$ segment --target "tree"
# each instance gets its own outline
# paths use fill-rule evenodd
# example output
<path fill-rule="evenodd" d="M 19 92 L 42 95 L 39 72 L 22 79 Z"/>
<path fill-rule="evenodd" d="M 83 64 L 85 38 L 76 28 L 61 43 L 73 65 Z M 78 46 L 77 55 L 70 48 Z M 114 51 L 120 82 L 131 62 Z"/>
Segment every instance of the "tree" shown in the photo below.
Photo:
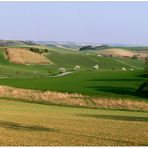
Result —
<path fill-rule="evenodd" d="M 59 69 L 59 73 L 65 73 L 66 71 L 67 70 L 63 67 L 62 67 L 60 68 Z"/>
<path fill-rule="evenodd" d="M 138 95 L 145 97 L 147 97 L 148 99 L 148 80 L 146 81 L 142 84 L 140 86 L 137 91 Z M 148 61 L 147 59 L 145 66 L 145 77 L 147 77 L 148 79 Z"/>
<path fill-rule="evenodd" d="M 141 58 L 142 57 L 138 54 L 134 54 L 132 58 L 132 59 L 136 59 L 140 60 Z"/>
<path fill-rule="evenodd" d="M 78 65 L 77 64 L 74 68 L 75 72 L 76 71 L 80 70 L 80 66 Z"/>
<path fill-rule="evenodd" d="M 93 66 L 93 69 L 99 70 L 99 65 L 97 64 Z"/>
<path fill-rule="evenodd" d="M 148 60 L 146 60 L 145 65 L 145 73 L 148 77 Z"/>

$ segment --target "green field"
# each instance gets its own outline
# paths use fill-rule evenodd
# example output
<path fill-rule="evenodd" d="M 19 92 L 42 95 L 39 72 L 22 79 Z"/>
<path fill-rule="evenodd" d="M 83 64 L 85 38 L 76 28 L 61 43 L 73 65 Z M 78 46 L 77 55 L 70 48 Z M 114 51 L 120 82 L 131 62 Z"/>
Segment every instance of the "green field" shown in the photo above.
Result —
<path fill-rule="evenodd" d="M 148 136 L 147 132 L 148 126 L 148 113 L 140 112 L 118 111 L 113 110 L 93 109 L 89 109 L 66 107 L 62 107 L 43 105 L 6 100 L 0 100 L 0 137 L 0 146 L 5 145 L 10 146 L 19 145 L 23 146 L 24 145 L 40 146 L 48 145 L 46 146 L 69 145 L 80 145 L 78 146 L 85 145 L 101 145 L 112 145 L 116 146 L 120 145 L 137 145 L 141 146 L 148 145 Z"/>
<path fill-rule="evenodd" d="M 139 87 L 139 86 L 147 79 L 141 76 L 141 71 L 132 72 L 112 71 L 80 71 L 67 75 L 67 76 L 51 78 L 51 77 L 28 78 L 12 78 L 0 79 L 0 85 L 6 85 L 15 87 L 41 90 L 45 91 L 47 90 L 64 92 L 73 93 L 78 93 L 90 96 L 104 97 L 113 98 L 121 98 L 126 99 L 124 98 L 135 99 L 140 99 L 138 100 L 144 99 L 137 96 L 136 95 L 136 91 Z"/>

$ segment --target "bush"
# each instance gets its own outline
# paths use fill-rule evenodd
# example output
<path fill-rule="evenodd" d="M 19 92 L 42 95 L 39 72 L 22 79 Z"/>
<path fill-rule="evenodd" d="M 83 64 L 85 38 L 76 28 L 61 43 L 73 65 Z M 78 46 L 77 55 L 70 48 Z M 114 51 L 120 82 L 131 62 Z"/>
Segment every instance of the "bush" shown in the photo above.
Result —
<path fill-rule="evenodd" d="M 139 88 L 137 91 L 138 95 L 145 97 L 148 97 L 148 82 L 144 82 Z"/>
<path fill-rule="evenodd" d="M 145 73 L 148 74 L 148 59 L 145 64 Z"/>
<path fill-rule="evenodd" d="M 97 64 L 93 66 L 93 69 L 99 70 L 99 65 Z"/>
<path fill-rule="evenodd" d="M 62 67 L 60 68 L 59 69 L 59 73 L 65 73 L 66 71 L 66 69 Z"/>
<path fill-rule="evenodd" d="M 141 58 L 142 57 L 138 54 L 134 54 L 132 58 L 132 59 L 136 59 L 140 60 Z"/>
<path fill-rule="evenodd" d="M 78 65 L 77 64 L 74 68 L 75 72 L 76 71 L 80 70 L 80 66 Z"/>
<path fill-rule="evenodd" d="M 122 71 L 126 71 L 127 69 L 124 67 L 121 68 Z"/>
<path fill-rule="evenodd" d="M 36 48 L 29 48 L 30 51 L 42 54 L 43 53 L 47 53 L 48 51 L 48 49 L 44 49 Z"/>

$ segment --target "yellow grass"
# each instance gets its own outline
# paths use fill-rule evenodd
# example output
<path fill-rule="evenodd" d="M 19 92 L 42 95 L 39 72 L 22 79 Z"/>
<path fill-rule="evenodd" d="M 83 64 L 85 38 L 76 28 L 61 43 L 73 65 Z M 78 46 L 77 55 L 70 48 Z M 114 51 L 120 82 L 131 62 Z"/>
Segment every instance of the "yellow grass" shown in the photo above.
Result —
<path fill-rule="evenodd" d="M 6 100 L 0 100 L 0 145 L 23 146 L 23 145 L 30 146 L 67 146 L 71 145 L 88 146 L 99 146 L 104 145 L 109 146 L 122 146 L 126 145 L 130 146 L 141 145 L 148 145 L 148 136 L 147 132 L 148 126 L 148 113 L 140 112 L 117 111 L 109 110 L 76 108 L 68 107 L 63 107 L 43 105 Z"/>
<path fill-rule="evenodd" d="M 13 63 L 18 64 L 44 64 L 53 63 L 50 61 L 45 57 L 44 56 L 37 53 L 32 52 L 24 48 L 9 48 L 7 49 L 6 50 L 6 55 L 8 60 Z"/>
<path fill-rule="evenodd" d="M 119 48 L 110 48 L 112 49 L 100 50 L 96 53 L 102 54 L 111 55 L 117 57 L 122 57 L 126 56 L 129 57 L 133 57 L 133 55 L 137 54 L 141 56 L 142 57 L 147 57 L 148 55 L 148 53 L 138 52 L 130 51 Z"/>
<path fill-rule="evenodd" d="M 25 100 L 37 102 L 50 104 L 65 105 L 80 106 L 94 108 L 98 107 L 105 108 L 121 109 L 134 110 L 139 110 L 148 111 L 148 103 L 143 101 L 133 101 L 125 99 L 118 99 L 100 98 L 90 98 L 90 97 L 79 94 L 72 94 L 56 92 L 48 91 L 43 92 L 38 90 L 32 90 L 26 89 L 16 88 L 5 86 L 0 86 L 0 97 L 15 98 L 16 98 L 19 100 Z"/>

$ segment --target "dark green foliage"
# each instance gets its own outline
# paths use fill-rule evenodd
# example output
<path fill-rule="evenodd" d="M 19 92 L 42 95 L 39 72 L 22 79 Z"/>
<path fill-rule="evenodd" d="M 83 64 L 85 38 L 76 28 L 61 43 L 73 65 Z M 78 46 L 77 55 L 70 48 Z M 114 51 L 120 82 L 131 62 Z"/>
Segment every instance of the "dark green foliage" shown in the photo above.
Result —
<path fill-rule="evenodd" d="M 80 51 L 87 50 L 95 50 L 95 48 L 89 45 L 87 46 L 82 47 L 81 46 Z"/>
<path fill-rule="evenodd" d="M 89 50 L 98 50 L 107 49 L 109 47 L 107 45 L 97 46 L 93 47 L 89 45 L 87 46 L 82 47 L 81 46 L 80 51 Z"/>
<path fill-rule="evenodd" d="M 42 54 L 43 53 L 47 53 L 48 51 L 48 49 L 33 48 L 32 47 L 28 49 L 30 50 L 30 51 Z"/>
<path fill-rule="evenodd" d="M 145 72 L 148 76 L 148 61 L 147 59 L 145 66 Z"/>
<path fill-rule="evenodd" d="M 145 82 L 141 85 L 137 91 L 137 93 L 141 96 L 148 97 L 148 81 L 146 82 Z"/>

